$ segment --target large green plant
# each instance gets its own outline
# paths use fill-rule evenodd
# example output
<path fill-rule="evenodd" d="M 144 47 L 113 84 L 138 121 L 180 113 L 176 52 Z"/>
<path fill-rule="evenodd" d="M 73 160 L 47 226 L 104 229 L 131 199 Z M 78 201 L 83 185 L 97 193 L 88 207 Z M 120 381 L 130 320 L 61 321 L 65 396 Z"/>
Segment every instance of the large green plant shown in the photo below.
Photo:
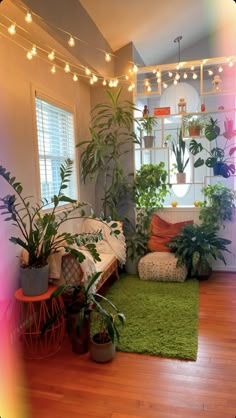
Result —
<path fill-rule="evenodd" d="M 77 285 L 67 284 L 61 285 L 52 293 L 51 298 L 55 298 L 65 294 L 70 294 L 70 300 L 60 312 L 54 315 L 47 321 L 42 330 L 43 334 L 58 318 L 58 317 L 65 314 L 76 314 L 76 332 L 78 336 L 80 336 L 84 321 L 86 318 L 90 317 L 91 312 L 97 314 L 93 317 L 98 321 L 98 333 L 100 338 L 100 342 L 102 343 L 106 342 L 108 337 L 114 344 L 115 338 L 119 339 L 119 330 L 116 323 L 125 324 L 125 316 L 108 298 L 100 294 L 96 291 L 95 284 L 101 273 L 99 272 L 93 275 L 87 284 L 82 283 Z M 103 300 L 106 304 L 106 305 L 99 303 Z"/>
<path fill-rule="evenodd" d="M 168 175 L 163 162 L 156 164 L 146 164 L 142 165 L 140 170 L 137 171 L 134 183 L 134 198 L 137 209 L 137 217 L 135 226 L 127 238 L 127 256 L 132 259 L 144 255 L 147 251 L 147 244 L 149 237 L 149 227 L 152 215 L 155 210 L 163 207 L 165 198 L 168 193 L 171 186 L 168 182 Z"/>
<path fill-rule="evenodd" d="M 81 161 L 82 175 L 84 182 L 88 176 L 97 179 L 99 172 L 103 179 L 103 187 L 104 195 L 102 199 L 105 217 L 109 209 L 112 219 L 118 219 L 118 206 L 128 195 L 130 191 L 129 181 L 123 170 L 122 163 L 122 156 L 127 153 L 127 145 L 138 141 L 134 129 L 134 120 L 133 113 L 135 109 L 134 104 L 129 101 L 121 101 L 121 95 L 122 89 L 120 88 L 116 93 L 106 90 L 108 102 L 97 104 L 92 111 L 92 117 L 90 125 L 91 140 L 80 142 L 77 147 L 86 146 L 81 155 Z"/>
<path fill-rule="evenodd" d="M 209 185 L 202 188 L 202 192 L 204 195 L 205 199 L 201 206 L 200 214 L 199 219 L 206 225 L 217 230 L 223 225 L 225 221 L 233 221 L 233 211 L 235 207 L 235 192 L 229 188 L 225 186 L 220 183 L 213 185 Z"/>
<path fill-rule="evenodd" d="M 190 152 L 194 155 L 198 154 L 204 150 L 209 156 L 205 159 L 200 157 L 195 161 L 194 166 L 195 168 L 200 167 L 205 164 L 208 167 L 213 168 L 220 163 L 219 174 L 224 177 L 228 177 L 236 171 L 235 165 L 233 162 L 233 155 L 236 151 L 236 146 L 229 147 L 228 141 L 231 141 L 233 137 L 231 132 L 227 132 L 227 131 L 222 134 L 225 139 L 225 143 L 223 147 L 218 146 L 217 139 L 221 133 L 218 120 L 211 117 L 206 124 L 205 129 L 205 134 L 206 138 L 210 143 L 215 140 L 215 146 L 209 150 L 203 146 L 202 142 L 198 142 L 195 140 L 191 140 L 189 148 Z"/>
<path fill-rule="evenodd" d="M 40 267 L 46 265 L 49 256 L 58 252 L 62 249 L 73 254 L 82 262 L 85 258 L 84 254 L 77 249 L 72 247 L 74 243 L 79 247 L 84 245 L 96 260 L 100 260 L 99 256 L 96 250 L 95 242 L 102 239 L 102 234 L 100 230 L 94 233 L 80 233 L 73 234 L 66 232 L 60 232 L 60 227 L 66 222 L 74 218 L 78 219 L 87 217 L 84 209 L 85 203 L 78 202 L 66 196 L 64 192 L 67 187 L 72 171 L 73 162 L 68 158 L 60 168 L 60 175 L 61 181 L 57 195 L 54 195 L 49 203 L 46 199 L 37 203 L 32 203 L 32 197 L 23 197 L 23 187 L 4 167 L 0 166 L 0 175 L 9 185 L 13 189 L 14 194 L 8 195 L 0 199 L 4 203 L 0 206 L 1 214 L 6 216 L 5 221 L 10 221 L 19 233 L 19 236 L 10 238 L 10 241 L 26 250 L 28 254 L 28 261 L 27 265 L 22 267 Z M 58 206 L 63 203 L 70 204 L 69 208 L 65 209 L 61 212 L 57 213 Z M 118 224 L 113 224 L 110 230 L 119 233 L 115 228 Z M 45 209 L 51 203 L 52 207 L 50 211 L 45 211 Z M 101 217 L 101 222 L 105 222 Z M 96 216 L 92 213 L 92 217 Z"/>
<path fill-rule="evenodd" d="M 190 276 L 198 276 L 199 270 L 203 270 L 211 267 L 213 260 L 219 259 L 226 264 L 225 258 L 222 253 L 224 251 L 230 252 L 227 248 L 231 241 L 218 236 L 217 231 L 211 229 L 206 225 L 188 224 L 183 227 L 180 234 L 174 238 L 168 246 L 175 251 L 175 256 L 177 259 L 177 267 L 185 264 L 189 272 Z"/>

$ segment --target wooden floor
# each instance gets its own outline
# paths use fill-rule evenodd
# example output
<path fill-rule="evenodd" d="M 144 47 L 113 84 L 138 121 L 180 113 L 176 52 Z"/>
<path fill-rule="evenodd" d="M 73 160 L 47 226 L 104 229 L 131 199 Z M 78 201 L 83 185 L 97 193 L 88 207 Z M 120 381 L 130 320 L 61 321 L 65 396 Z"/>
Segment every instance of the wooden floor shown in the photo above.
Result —
<path fill-rule="evenodd" d="M 30 418 L 168 418 L 236 418 L 236 273 L 215 273 L 208 281 L 200 282 L 199 346 L 197 362 L 191 362 L 166 359 L 149 356 L 117 352 L 115 359 L 111 363 L 102 365 L 93 363 L 87 355 L 80 356 L 73 354 L 67 341 L 61 351 L 57 355 L 41 361 L 25 360 L 26 384 L 20 388 L 21 393 L 28 395 L 28 400 L 31 409 Z"/>

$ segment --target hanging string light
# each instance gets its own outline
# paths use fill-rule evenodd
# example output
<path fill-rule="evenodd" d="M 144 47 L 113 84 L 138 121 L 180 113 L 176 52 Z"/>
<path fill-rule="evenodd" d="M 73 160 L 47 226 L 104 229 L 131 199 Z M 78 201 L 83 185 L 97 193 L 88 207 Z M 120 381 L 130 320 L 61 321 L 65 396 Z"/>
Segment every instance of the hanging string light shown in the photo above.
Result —
<path fill-rule="evenodd" d="M 91 71 L 87 68 L 85 68 L 85 73 L 86 75 L 90 75 L 91 73 Z"/>
<path fill-rule="evenodd" d="M 51 61 L 53 61 L 55 58 L 55 53 L 53 49 L 48 55 L 48 59 Z"/>
<path fill-rule="evenodd" d="M 73 81 L 77 82 L 78 80 L 78 76 L 74 73 L 73 77 Z"/>
<path fill-rule="evenodd" d="M 71 72 L 70 71 L 70 66 L 67 62 L 64 68 L 64 71 L 67 73 Z"/>
<path fill-rule="evenodd" d="M 32 16 L 30 12 L 27 12 L 26 16 L 25 17 L 25 21 L 28 23 L 32 23 Z"/>
<path fill-rule="evenodd" d="M 56 73 L 56 68 L 54 64 L 51 68 L 51 73 L 54 74 Z"/>
<path fill-rule="evenodd" d="M 37 49 L 35 45 L 33 45 L 31 52 L 33 56 L 37 55 Z"/>
<path fill-rule="evenodd" d="M 75 45 L 75 41 L 72 35 L 71 35 L 68 41 L 68 43 L 70 47 L 74 47 Z"/>
<path fill-rule="evenodd" d="M 28 51 L 26 55 L 26 56 L 28 60 L 32 60 L 33 58 L 33 56 L 32 51 Z"/>
<path fill-rule="evenodd" d="M 111 60 L 111 55 L 109 53 L 105 52 L 105 60 L 106 62 L 110 62 Z"/>
<path fill-rule="evenodd" d="M 11 35 L 15 35 L 16 31 L 16 25 L 17 24 L 13 23 L 9 26 L 8 31 L 8 33 Z"/>

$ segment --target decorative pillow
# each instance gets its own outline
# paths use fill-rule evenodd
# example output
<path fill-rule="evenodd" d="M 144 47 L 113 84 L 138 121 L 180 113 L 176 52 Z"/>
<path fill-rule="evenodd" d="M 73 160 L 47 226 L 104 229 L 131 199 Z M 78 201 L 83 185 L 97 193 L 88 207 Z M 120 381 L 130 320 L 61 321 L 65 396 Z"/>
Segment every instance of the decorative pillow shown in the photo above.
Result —
<path fill-rule="evenodd" d="M 150 230 L 151 234 L 148 242 L 148 246 L 149 250 L 153 251 L 166 252 L 170 252 L 173 250 L 166 245 L 170 243 L 173 238 L 179 234 L 184 225 L 189 224 L 193 224 L 193 220 L 186 221 L 182 221 L 177 223 L 171 223 L 160 218 L 157 214 L 153 214 L 152 219 L 150 225 Z"/>

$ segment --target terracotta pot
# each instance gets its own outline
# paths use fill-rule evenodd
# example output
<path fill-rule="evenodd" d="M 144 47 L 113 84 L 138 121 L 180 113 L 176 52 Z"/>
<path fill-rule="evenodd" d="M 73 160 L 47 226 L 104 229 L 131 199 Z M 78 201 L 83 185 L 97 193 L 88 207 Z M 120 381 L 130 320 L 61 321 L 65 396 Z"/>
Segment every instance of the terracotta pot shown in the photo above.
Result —
<path fill-rule="evenodd" d="M 188 128 L 189 132 L 189 136 L 200 136 L 201 131 L 201 127 L 199 126 L 189 126 Z"/>
<path fill-rule="evenodd" d="M 186 182 L 186 173 L 178 173 L 177 172 L 176 177 L 177 184 L 185 184 Z"/>

